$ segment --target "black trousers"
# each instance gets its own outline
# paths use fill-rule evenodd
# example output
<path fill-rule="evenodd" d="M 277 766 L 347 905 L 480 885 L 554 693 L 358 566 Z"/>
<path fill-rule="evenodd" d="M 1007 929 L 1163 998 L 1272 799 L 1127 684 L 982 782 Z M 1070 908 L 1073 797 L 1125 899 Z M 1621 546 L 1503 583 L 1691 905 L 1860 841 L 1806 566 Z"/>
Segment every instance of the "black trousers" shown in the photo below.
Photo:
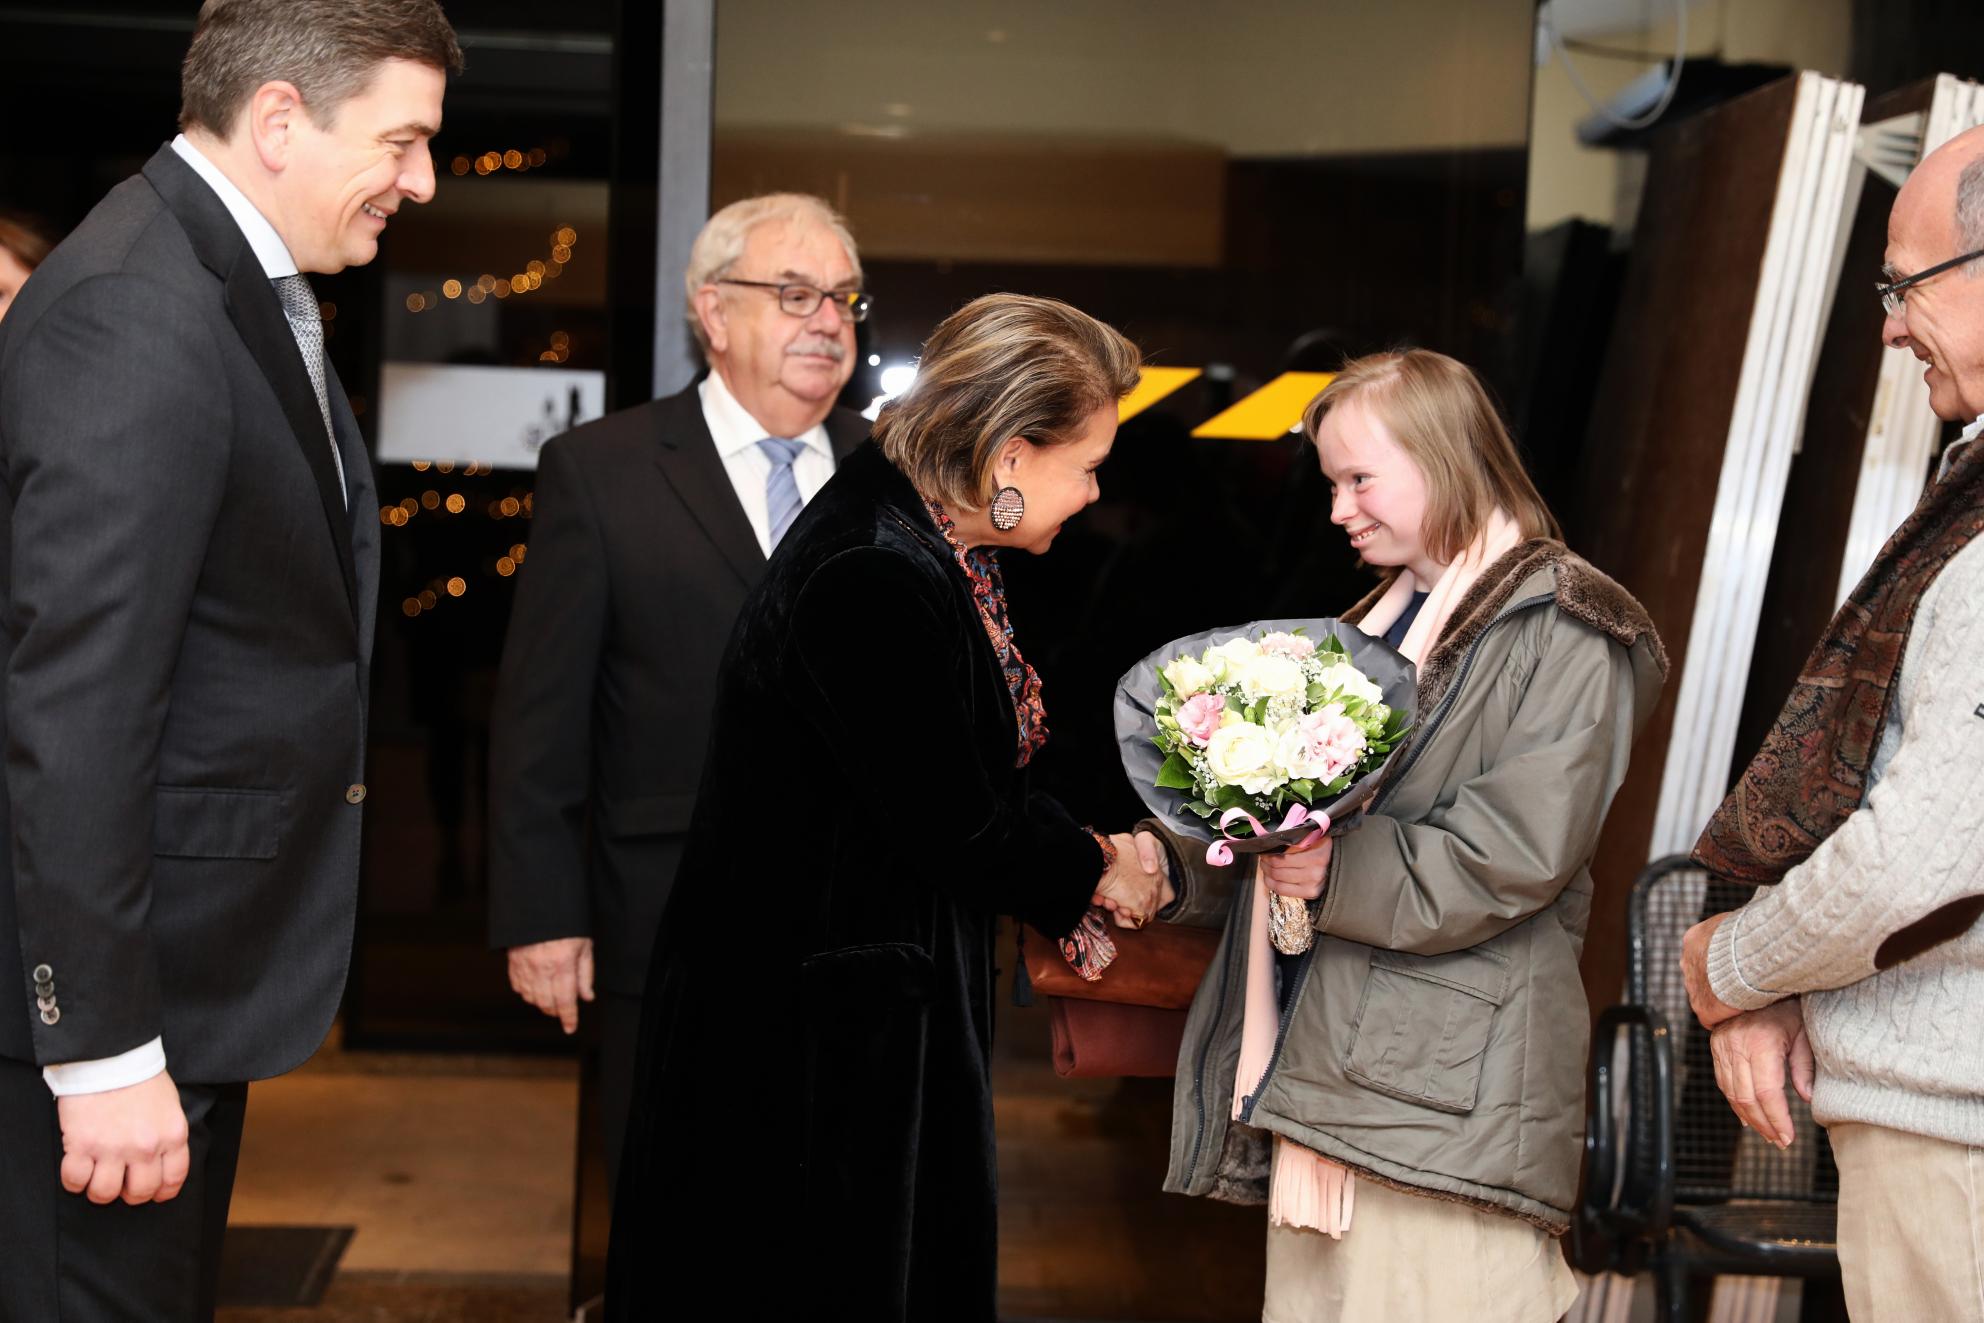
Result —
<path fill-rule="evenodd" d="M 638 1055 L 641 997 L 601 991 L 595 1004 L 599 1016 L 600 1092 L 599 1103 L 609 1196 L 616 1182 L 632 1103 L 634 1066 Z"/>
<path fill-rule="evenodd" d="M 241 1141 L 248 1085 L 178 1085 L 189 1126 L 191 1169 L 181 1193 L 171 1201 L 131 1207 L 119 1202 L 100 1206 L 62 1189 L 59 1173 L 62 1151 L 57 1106 L 35 1066 L 16 1060 L 0 1059 L 0 1323 L 205 1323 L 214 1313 L 221 1247 Z"/>

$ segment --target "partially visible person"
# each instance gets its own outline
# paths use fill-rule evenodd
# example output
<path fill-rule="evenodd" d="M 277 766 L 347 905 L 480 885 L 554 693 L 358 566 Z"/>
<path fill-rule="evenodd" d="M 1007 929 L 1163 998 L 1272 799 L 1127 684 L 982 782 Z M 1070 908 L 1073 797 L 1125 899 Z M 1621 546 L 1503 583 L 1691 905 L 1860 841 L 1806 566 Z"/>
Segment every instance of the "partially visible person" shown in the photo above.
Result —
<path fill-rule="evenodd" d="M 1046 554 L 1064 523 L 1093 501 L 1116 430 L 1118 400 L 1138 381 L 1138 353 L 1121 335 L 1061 302 L 991 294 L 950 315 L 927 341 L 915 383 L 881 411 L 874 434 L 799 517 L 740 614 L 721 672 L 709 757 L 679 875 L 658 933 L 645 1005 L 636 1095 L 616 1200 L 606 1307 L 616 1321 L 672 1317 L 684 1296 L 721 1288 L 746 1316 L 991 1322 L 995 1314 L 996 1226 L 991 1068 L 997 916 L 1015 915 L 1053 936 L 1073 933 L 1092 904 L 1108 901 L 1127 925 L 1149 919 L 1170 897 L 1130 835 L 1097 836 L 1029 784 L 1028 765 L 1049 737 L 1043 690 L 1010 625 L 998 553 Z"/>
<path fill-rule="evenodd" d="M 51 250 L 53 244 L 36 226 L 18 217 L 0 211 L 0 320 L 4 318 L 14 299 L 25 282 Z"/>
<path fill-rule="evenodd" d="M 551 440 L 540 453 L 531 535 L 507 635 L 491 722 L 490 943 L 508 950 L 509 981 L 522 998 L 575 1033 L 583 1003 L 597 1004 L 601 1121 L 609 1181 L 616 1176 L 631 1092 L 641 1001 L 654 934 L 678 867 L 704 762 L 722 652 L 739 609 L 792 520 L 868 433 L 866 420 L 835 403 L 855 367 L 855 327 L 869 307 L 855 242 L 837 213 L 811 195 L 771 194 L 734 202 L 713 215 L 696 239 L 684 277 L 685 311 L 710 366 L 705 377 L 675 395 L 616 412 Z"/>
<path fill-rule="evenodd" d="M 1718 1083 L 1744 1122 L 1781 1147 L 1795 1138 L 1786 1090 L 1795 1087 L 1827 1130 L 1839 1172 L 1839 1258 L 1851 1318 L 1984 1321 L 1984 1038 L 1973 1027 L 1984 993 L 1984 827 L 1976 808 L 1984 761 L 1984 467 L 1984 129 L 1971 129 L 1925 157 L 1900 190 L 1890 216 L 1883 286 L 1885 342 L 1918 357 L 1936 416 L 1968 427 L 1931 484 L 1828 627 L 1764 744 L 1696 845 L 1696 858 L 1718 876 L 1764 885 L 1742 909 L 1708 918 L 1685 936 L 1682 965 L 1692 1004 L 1710 1036 Z"/>
<path fill-rule="evenodd" d="M 436 183 L 428 148 L 460 47 L 434 0 L 209 0 L 200 9 L 182 71 L 181 133 L 108 194 L 30 279 L 0 329 L 0 656 L 4 666 L 4 848 L 0 862 L 0 1318 L 188 1321 L 211 1317 L 250 1081 L 286 1072 L 314 1053 L 334 1019 L 344 987 L 356 913 L 379 529 L 369 455 L 323 345 L 323 326 L 308 276 L 368 263 L 398 208 L 430 199 Z"/>
<path fill-rule="evenodd" d="M 1578 967 L 1593 885 L 1588 868 L 1607 809 L 1626 772 L 1632 742 L 1661 690 L 1667 659 L 1645 611 L 1627 592 L 1566 549 L 1485 392 L 1469 368 L 1439 353 L 1413 350 L 1352 360 L 1308 408 L 1303 423 L 1332 492 L 1331 520 L 1384 582 L 1342 615 L 1418 663 L 1417 723 L 1372 807 L 1311 850 L 1259 858 L 1258 876 L 1213 868 L 1174 841 L 1170 869 L 1184 879 L 1177 911 L 1203 910 L 1211 894 L 1239 885 L 1222 947 L 1191 1008 L 1178 1066 L 1168 1191 L 1268 1204 L 1265 1309 L 1267 1323 L 1332 1323 L 1380 1319 L 1547 1323 L 1568 1308 L 1577 1290 L 1556 1240 L 1567 1228 L 1578 1183 L 1588 1011 Z M 1301 956 L 1279 956 L 1269 943 L 1268 893 L 1310 900 L 1316 943 Z"/>

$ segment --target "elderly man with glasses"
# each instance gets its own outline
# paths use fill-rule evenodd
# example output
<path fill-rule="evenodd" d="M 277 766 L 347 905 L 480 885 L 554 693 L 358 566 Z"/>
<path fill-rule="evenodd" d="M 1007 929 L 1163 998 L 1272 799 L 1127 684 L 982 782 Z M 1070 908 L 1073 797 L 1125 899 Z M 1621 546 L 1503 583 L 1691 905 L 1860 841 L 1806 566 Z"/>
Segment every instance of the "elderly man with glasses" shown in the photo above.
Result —
<path fill-rule="evenodd" d="M 582 1002 L 595 1003 L 600 1041 L 601 1114 L 610 1172 L 618 1172 L 649 950 L 676 871 L 702 770 L 719 663 L 739 608 L 799 511 L 868 433 L 865 420 L 835 403 L 855 367 L 855 326 L 869 311 L 856 247 L 842 220 L 819 198 L 777 193 L 736 202 L 713 215 L 695 242 L 685 277 L 686 315 L 708 359 L 709 373 L 688 389 L 581 426 L 543 447 L 535 492 L 533 530 L 505 646 L 491 728 L 490 939 L 508 954 L 511 984 L 524 999 L 576 1032 Z"/>
<path fill-rule="evenodd" d="M 1883 339 L 1921 359 L 1934 413 L 1969 425 L 1911 515 L 1883 549 L 1811 655 L 1771 734 L 1696 846 L 1695 857 L 1717 875 L 1766 884 L 1743 908 L 1705 920 L 1686 935 L 1682 963 L 1695 1013 L 1710 1030 L 1718 1082 L 1742 1120 L 1776 1145 L 1792 1142 L 1787 1078 L 1827 1128 L 1840 1174 L 1838 1253 L 1853 1319 L 1984 1320 L 1984 1036 L 1976 1025 L 1984 990 L 1984 558 L 1984 417 L 1984 129 L 1973 129 L 1924 158 L 1899 193 L 1890 217 Z"/>

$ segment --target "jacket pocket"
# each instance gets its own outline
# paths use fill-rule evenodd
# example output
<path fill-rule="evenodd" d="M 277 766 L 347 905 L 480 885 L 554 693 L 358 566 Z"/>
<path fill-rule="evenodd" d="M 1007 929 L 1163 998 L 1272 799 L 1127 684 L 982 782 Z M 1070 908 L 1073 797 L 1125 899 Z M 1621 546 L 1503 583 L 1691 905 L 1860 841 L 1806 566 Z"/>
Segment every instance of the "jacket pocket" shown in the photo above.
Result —
<path fill-rule="evenodd" d="M 613 837 L 628 837 L 685 833 L 690 826 L 695 800 L 693 792 L 634 797 L 618 800 L 601 800 L 602 824 L 607 835 Z"/>
<path fill-rule="evenodd" d="M 1510 974 L 1506 957 L 1478 948 L 1434 957 L 1386 951 L 1374 952 L 1355 1026 L 1346 1071 L 1361 1084 L 1380 1092 L 1444 1112 L 1467 1113 L 1474 1107 L 1493 1014 L 1506 995 Z"/>
<path fill-rule="evenodd" d="M 806 1014 L 816 1018 L 848 1012 L 871 1014 L 881 1005 L 922 1006 L 930 1000 L 935 979 L 935 964 L 930 954 L 921 946 L 901 941 L 843 947 L 819 953 L 801 960 L 800 980 Z"/>
<path fill-rule="evenodd" d="M 268 789 L 225 789 L 160 785 L 156 787 L 154 817 L 154 855 L 163 857 L 198 858 L 271 859 L 277 856 L 281 836 L 284 793 Z"/>

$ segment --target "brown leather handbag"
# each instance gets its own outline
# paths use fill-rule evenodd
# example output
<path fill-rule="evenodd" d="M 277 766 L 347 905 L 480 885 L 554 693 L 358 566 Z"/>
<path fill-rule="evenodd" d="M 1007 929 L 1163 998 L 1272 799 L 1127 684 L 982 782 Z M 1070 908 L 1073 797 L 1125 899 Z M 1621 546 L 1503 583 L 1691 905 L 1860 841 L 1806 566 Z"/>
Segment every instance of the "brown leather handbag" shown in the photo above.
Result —
<path fill-rule="evenodd" d="M 1068 964 L 1055 941 L 1030 926 L 1021 926 L 1020 955 L 1034 991 L 1051 999 L 1053 1050 L 1056 1072 L 1063 1077 L 1124 1076 L 1172 1076 L 1184 1031 L 1186 1011 L 1218 948 L 1221 930 L 1157 923 L 1140 930 L 1109 929 L 1119 954 L 1096 982 L 1085 981 Z"/>

